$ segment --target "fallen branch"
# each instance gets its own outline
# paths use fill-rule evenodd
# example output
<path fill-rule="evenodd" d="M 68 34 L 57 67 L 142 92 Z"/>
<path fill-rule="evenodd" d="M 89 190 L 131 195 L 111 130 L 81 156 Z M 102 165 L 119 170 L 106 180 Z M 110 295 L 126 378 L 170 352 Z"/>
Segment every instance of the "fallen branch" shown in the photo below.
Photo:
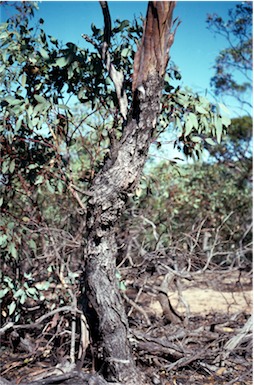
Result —
<path fill-rule="evenodd" d="M 80 318 L 81 326 L 80 336 L 80 340 L 78 356 L 77 364 L 76 366 L 78 370 L 82 370 L 81 369 L 83 366 L 86 351 L 90 343 L 89 330 L 88 324 L 86 319 L 84 315 L 82 314 Z"/>
<path fill-rule="evenodd" d="M 63 375 L 56 376 L 52 376 L 47 378 L 36 381 L 29 382 L 22 382 L 18 385 L 50 385 L 63 384 L 68 380 L 72 379 L 73 380 L 73 384 L 78 385 L 80 384 L 85 385 L 93 385 L 91 384 L 98 385 L 114 385 L 111 383 L 106 382 L 100 375 L 96 374 L 89 374 L 81 372 L 74 371 L 72 372 L 63 374 Z M 122 385 L 119 383 L 115 383 L 113 384 L 116 385 Z M 8 382 L 6 385 L 10 385 L 13 384 Z M 1 382 L 0 385 L 2 385 Z M 4 382 L 3 385 L 5 385 Z"/>
<path fill-rule="evenodd" d="M 170 323 L 175 324 L 180 323 L 184 320 L 182 318 L 176 311 L 172 306 L 169 299 L 167 294 L 169 289 L 169 286 L 174 278 L 174 274 L 170 272 L 165 275 L 165 276 L 163 280 L 159 289 L 159 292 L 157 297 L 161 305 L 165 319 Z"/>
<path fill-rule="evenodd" d="M 5 334 L 5 332 L 11 328 L 13 328 L 14 323 L 12 322 L 8 322 L 6 325 L 1 328 L 0 329 L 0 336 Z"/>
<path fill-rule="evenodd" d="M 243 342 L 248 334 L 252 332 L 253 318 L 253 316 L 250 316 L 244 326 L 237 335 L 234 336 L 225 344 L 224 349 L 222 355 L 221 354 L 216 358 L 215 362 L 220 362 L 222 356 L 222 364 L 233 351 Z"/>

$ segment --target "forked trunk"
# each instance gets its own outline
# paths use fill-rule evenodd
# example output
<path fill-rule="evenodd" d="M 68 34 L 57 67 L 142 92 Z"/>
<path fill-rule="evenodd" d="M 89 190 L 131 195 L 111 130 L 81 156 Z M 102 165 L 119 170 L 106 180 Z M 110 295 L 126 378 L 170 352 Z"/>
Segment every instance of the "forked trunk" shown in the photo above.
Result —
<path fill-rule="evenodd" d="M 115 274 L 117 250 L 115 232 L 119 219 L 124 211 L 128 197 L 128 193 L 132 192 L 139 181 L 148 152 L 160 107 L 160 100 L 165 70 L 167 64 L 169 49 L 173 42 L 173 33 L 170 32 L 174 2 L 149 2 L 143 37 L 135 58 L 133 82 L 133 102 L 132 109 L 128 115 L 128 120 L 123 130 L 122 139 L 111 149 L 111 157 L 94 179 L 91 191 L 93 195 L 89 200 L 87 210 L 86 240 L 85 293 L 92 307 L 96 314 L 104 364 L 108 379 L 130 385 L 139 385 L 144 384 L 135 364 L 130 348 L 128 322 L 123 303 L 118 287 Z"/>

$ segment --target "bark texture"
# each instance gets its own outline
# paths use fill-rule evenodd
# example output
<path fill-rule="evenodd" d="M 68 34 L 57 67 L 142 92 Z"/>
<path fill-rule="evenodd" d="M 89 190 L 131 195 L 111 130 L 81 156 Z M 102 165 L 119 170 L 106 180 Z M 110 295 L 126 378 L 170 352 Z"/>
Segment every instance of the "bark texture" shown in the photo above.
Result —
<path fill-rule="evenodd" d="M 132 88 L 134 92 L 151 74 L 159 74 L 160 78 L 164 76 L 169 58 L 169 51 L 174 39 L 174 34 L 171 30 L 172 24 L 173 10 L 175 6 L 175 2 L 171 1 L 150 1 L 148 7 L 148 9 L 144 26 L 144 31 L 141 42 L 135 56 L 133 80 Z"/>
<path fill-rule="evenodd" d="M 123 212 L 128 198 L 128 193 L 132 192 L 139 181 L 147 155 L 160 107 L 160 100 L 169 49 L 173 42 L 173 35 L 170 31 L 174 2 L 149 2 L 147 16 L 142 41 L 135 59 L 134 77 L 135 85 L 133 92 L 133 106 L 128 116 L 128 120 L 123 129 L 123 134 L 121 140 L 111 148 L 111 156 L 94 179 L 91 190 L 92 196 L 89 200 L 87 210 L 85 265 L 85 294 L 97 316 L 103 356 L 108 379 L 130 385 L 140 385 L 144 383 L 135 365 L 129 342 L 128 322 L 123 303 L 117 284 L 115 276 L 115 264 L 117 253 L 117 247 L 115 237 L 115 229 L 119 219 Z M 141 80 L 143 89 L 140 91 L 136 88 Z"/>

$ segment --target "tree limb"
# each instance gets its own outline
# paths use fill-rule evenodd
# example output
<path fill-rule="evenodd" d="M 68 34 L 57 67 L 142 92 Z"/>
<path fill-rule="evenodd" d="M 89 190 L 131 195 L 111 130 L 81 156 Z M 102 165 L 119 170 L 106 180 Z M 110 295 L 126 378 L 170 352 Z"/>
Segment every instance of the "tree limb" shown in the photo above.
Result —
<path fill-rule="evenodd" d="M 109 53 L 108 49 L 110 45 L 111 29 L 111 19 L 109 11 L 107 1 L 99 1 L 103 12 L 104 20 L 104 42 L 102 46 L 101 54 L 107 70 L 112 81 L 113 81 L 115 88 L 119 105 L 121 115 L 123 116 L 124 120 L 126 120 L 127 116 L 128 103 L 127 96 L 125 92 L 123 84 L 124 82 L 124 77 L 122 71 L 117 71 L 111 61 L 110 53 Z"/>

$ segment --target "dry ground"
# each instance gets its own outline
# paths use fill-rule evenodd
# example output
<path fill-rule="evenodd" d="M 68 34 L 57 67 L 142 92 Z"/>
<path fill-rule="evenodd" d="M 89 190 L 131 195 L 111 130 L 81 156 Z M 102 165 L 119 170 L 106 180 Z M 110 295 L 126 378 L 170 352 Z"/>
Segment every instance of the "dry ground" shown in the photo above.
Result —
<path fill-rule="evenodd" d="M 168 298 L 177 312 L 188 320 L 187 324 L 180 324 L 176 325 L 165 323 L 161 306 L 156 294 L 149 290 L 155 283 L 152 278 L 147 278 L 144 286 L 144 276 L 128 281 L 126 295 L 134 301 L 140 308 L 136 308 L 126 302 L 127 313 L 131 310 L 130 321 L 132 336 L 131 340 L 137 361 L 147 375 L 150 384 L 165 385 L 252 385 L 252 351 L 249 333 L 241 344 L 222 361 L 216 360 L 223 352 L 224 346 L 230 339 L 238 334 L 244 326 L 252 311 L 252 277 L 250 273 L 236 271 L 207 271 L 200 274 L 194 274 L 191 280 L 178 279 L 178 291 L 173 284 L 169 287 Z M 27 380 L 27 384 L 39 374 L 46 373 L 56 365 L 50 357 L 34 357 L 16 347 L 15 352 L 12 345 L 7 345 L 0 356 L 1 370 L 0 375 L 18 384 Z M 87 356 L 84 363 L 84 371 L 89 372 L 91 368 L 91 357 Z M 33 330 L 27 330 L 27 337 L 36 342 L 36 335 Z M 150 322 L 150 327 L 140 309 L 144 310 Z M 79 383 L 74 381 L 70 385 L 75 385 Z M 141 294 L 137 299 L 138 289 Z M 158 276 L 155 282 L 158 287 Z M 59 352 L 63 351 L 60 345 Z"/>
<path fill-rule="evenodd" d="M 251 275 L 247 275 L 241 278 L 238 284 L 239 272 L 231 272 L 221 273 L 221 276 L 216 276 L 216 280 L 211 276 L 214 274 L 208 272 L 201 277 L 196 277 L 191 283 L 185 282 L 182 286 L 182 297 L 184 304 L 179 297 L 179 292 L 170 290 L 168 293 L 169 298 L 172 304 L 180 313 L 184 313 L 187 310 L 185 304 L 189 306 L 190 315 L 202 315 L 204 316 L 212 313 L 231 314 L 243 312 L 241 313 L 251 314 L 252 310 L 252 296 L 253 292 L 252 288 Z M 162 315 L 162 309 L 159 302 L 154 299 L 151 304 L 151 309 L 160 316 Z"/>

